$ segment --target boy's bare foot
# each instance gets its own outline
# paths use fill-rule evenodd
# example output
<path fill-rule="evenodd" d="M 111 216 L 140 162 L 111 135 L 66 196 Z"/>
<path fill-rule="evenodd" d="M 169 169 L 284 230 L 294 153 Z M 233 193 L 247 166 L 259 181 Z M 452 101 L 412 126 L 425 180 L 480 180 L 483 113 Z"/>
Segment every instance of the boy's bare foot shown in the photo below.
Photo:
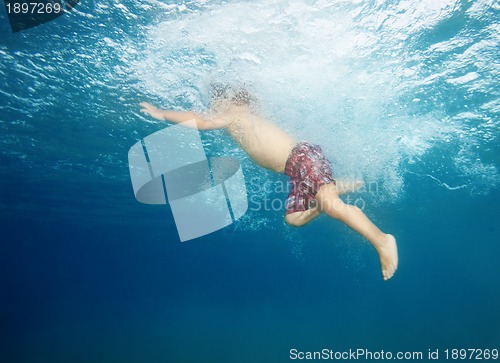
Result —
<path fill-rule="evenodd" d="M 382 273 L 384 280 L 390 279 L 394 274 L 397 269 L 398 265 L 398 257 L 397 246 L 395 238 L 389 234 L 385 234 L 385 240 L 379 244 L 376 248 L 380 258 Z"/>

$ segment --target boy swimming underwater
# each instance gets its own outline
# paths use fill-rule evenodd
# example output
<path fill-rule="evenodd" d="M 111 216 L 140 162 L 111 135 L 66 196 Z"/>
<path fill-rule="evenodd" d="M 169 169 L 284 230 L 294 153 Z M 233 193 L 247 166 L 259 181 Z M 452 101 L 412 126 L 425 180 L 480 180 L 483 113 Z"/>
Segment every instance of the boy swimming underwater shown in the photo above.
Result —
<path fill-rule="evenodd" d="M 338 195 L 351 191 L 357 184 L 345 185 L 337 183 L 332 174 L 331 165 L 319 146 L 304 142 L 297 142 L 289 135 L 272 123 L 257 115 L 252 106 L 253 98 L 246 90 L 220 86 L 214 89 L 215 94 L 212 101 L 212 111 L 208 114 L 199 114 L 194 112 L 161 110 L 146 102 L 141 103 L 141 111 L 157 119 L 177 123 L 195 120 L 198 130 L 226 129 L 240 146 L 258 165 L 290 177 L 291 191 L 287 199 L 285 221 L 291 226 L 301 226 L 309 222 L 323 212 L 332 218 L 340 220 L 367 239 L 378 253 L 384 280 L 390 279 L 394 274 L 398 265 L 398 257 L 396 241 L 392 235 L 383 233 L 358 207 L 344 203 Z"/>

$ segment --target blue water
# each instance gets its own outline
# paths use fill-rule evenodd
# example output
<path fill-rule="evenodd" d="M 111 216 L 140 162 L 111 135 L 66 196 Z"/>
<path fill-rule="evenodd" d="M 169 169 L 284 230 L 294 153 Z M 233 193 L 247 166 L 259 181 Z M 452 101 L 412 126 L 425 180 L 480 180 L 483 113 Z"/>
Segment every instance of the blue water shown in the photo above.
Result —
<path fill-rule="evenodd" d="M 83 1 L 70 13 L 46 24 L 13 35 L 4 8 L 0 9 L 0 221 L 0 362 L 288 362 L 290 349 L 313 351 L 327 348 L 339 351 L 362 348 L 378 351 L 425 352 L 450 348 L 500 348 L 499 179 L 499 4 L 494 1 L 302 1 L 270 1 L 259 4 L 242 1 L 137 2 L 123 1 Z M 376 255 L 369 244 L 346 227 L 323 216 L 299 230 L 282 223 L 283 211 L 251 211 L 228 228 L 192 241 L 180 243 L 169 206 L 142 205 L 135 200 L 128 173 L 127 152 L 134 143 L 165 126 L 138 113 L 138 103 L 145 100 L 168 108 L 206 110 L 209 82 L 216 80 L 247 85 L 260 100 L 262 112 L 297 137 L 320 143 L 331 160 L 337 177 L 361 178 L 374 187 L 352 195 L 352 202 L 362 202 L 365 211 L 382 229 L 398 237 L 401 266 L 392 281 L 382 282 Z M 250 198 L 285 200 L 286 192 L 272 188 L 287 179 L 256 167 L 223 132 L 215 131 L 201 135 L 209 156 L 228 155 L 241 159 Z"/>

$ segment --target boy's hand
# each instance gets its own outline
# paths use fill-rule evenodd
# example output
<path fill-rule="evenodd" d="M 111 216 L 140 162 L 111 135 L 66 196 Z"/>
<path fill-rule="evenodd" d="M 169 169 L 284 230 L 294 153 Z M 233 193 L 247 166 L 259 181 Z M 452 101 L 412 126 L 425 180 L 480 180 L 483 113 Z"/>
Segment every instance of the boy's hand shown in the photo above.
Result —
<path fill-rule="evenodd" d="M 146 102 L 144 102 L 140 103 L 141 108 L 142 107 L 140 111 L 149 115 L 159 120 L 165 120 L 164 113 L 163 111 L 150 104 Z"/>

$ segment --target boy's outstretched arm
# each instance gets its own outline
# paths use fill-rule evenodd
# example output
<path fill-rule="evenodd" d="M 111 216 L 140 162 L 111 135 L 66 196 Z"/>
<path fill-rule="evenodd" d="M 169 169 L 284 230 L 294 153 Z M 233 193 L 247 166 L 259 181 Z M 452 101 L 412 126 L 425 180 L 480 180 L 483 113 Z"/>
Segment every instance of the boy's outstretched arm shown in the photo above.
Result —
<path fill-rule="evenodd" d="M 142 107 L 140 111 L 149 115 L 159 120 L 168 121 L 175 123 L 181 123 L 186 121 L 195 120 L 198 130 L 207 130 L 218 129 L 227 127 L 230 123 L 228 119 L 221 117 L 203 115 L 188 111 L 180 111 L 162 110 L 146 102 L 143 102 L 139 104 Z"/>

